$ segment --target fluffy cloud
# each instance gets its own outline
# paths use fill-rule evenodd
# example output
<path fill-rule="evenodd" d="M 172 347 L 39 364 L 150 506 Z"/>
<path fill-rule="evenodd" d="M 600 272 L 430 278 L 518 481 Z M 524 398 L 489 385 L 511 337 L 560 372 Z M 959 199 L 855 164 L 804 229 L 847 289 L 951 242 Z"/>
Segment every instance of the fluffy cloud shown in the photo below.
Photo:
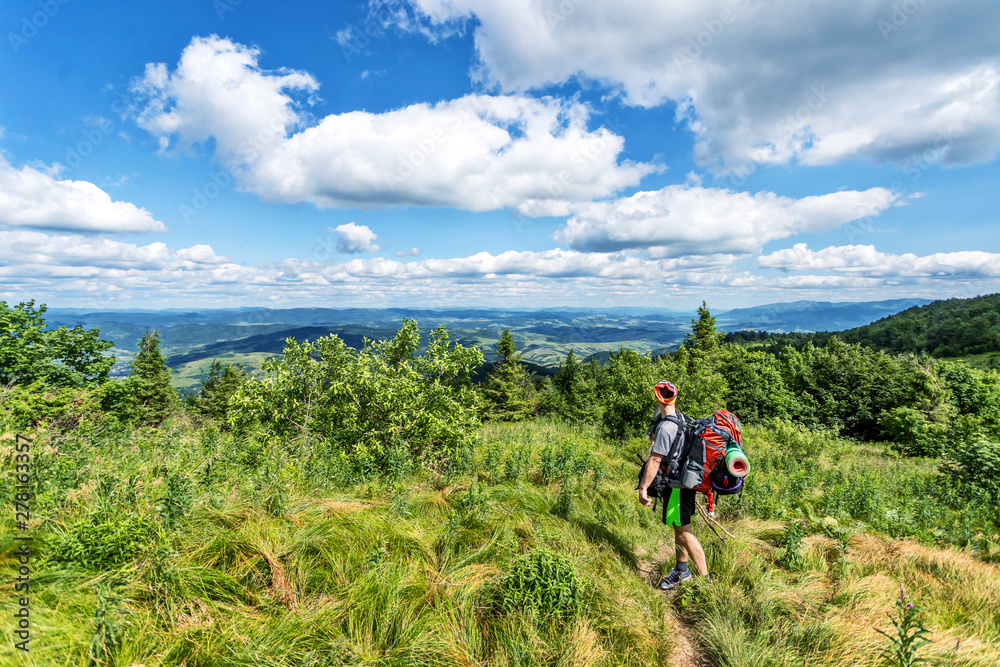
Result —
<path fill-rule="evenodd" d="M 880 213 L 898 201 L 899 195 L 883 188 L 875 188 L 865 191 L 846 191 L 794 199 L 767 192 L 754 194 L 693 186 L 672 185 L 657 191 L 644 191 L 625 198 L 573 206 L 573 215 L 555 235 L 557 241 L 581 251 L 604 252 L 641 248 L 654 257 L 680 257 L 690 255 L 711 255 L 717 253 L 746 254 L 759 252 L 766 242 L 802 233 L 825 231 L 850 221 Z"/>
<path fill-rule="evenodd" d="M 901 163 L 922 160 L 954 165 L 992 160 L 1000 146 L 1000 4 L 956 0 L 860 1 L 847 3 L 836 0 L 754 2 L 750 0 L 707 0 L 696 3 L 670 3 L 651 0 L 409 0 L 417 20 L 406 16 L 400 26 L 433 35 L 471 27 L 480 61 L 473 75 L 513 92 L 584 77 L 616 88 L 630 104 L 653 106 L 672 100 L 697 137 L 696 158 L 723 171 L 746 163 L 783 164 L 793 160 L 811 164 L 826 164 L 857 157 Z"/>
<path fill-rule="evenodd" d="M 482 211 L 520 205 L 534 199 L 566 212 L 568 203 L 608 196 L 636 184 L 656 167 L 619 160 L 625 139 L 605 128 L 588 131 L 589 109 L 580 103 L 522 96 L 471 95 L 435 104 L 417 104 L 381 113 L 358 111 L 328 116 L 311 125 L 293 95 L 311 95 L 319 86 L 309 74 L 287 70 L 265 71 L 258 66 L 259 51 L 218 37 L 195 38 L 184 51 L 175 72 L 160 64 L 150 64 L 133 88 L 147 101 L 136 121 L 159 139 L 164 149 L 184 148 L 214 139 L 217 157 L 237 178 L 242 187 L 268 200 L 287 203 L 308 202 L 320 207 L 437 206 Z"/>
<path fill-rule="evenodd" d="M 58 167 L 42 170 L 28 166 L 18 169 L 14 167 L 0 154 L 0 226 L 73 231 L 120 233 L 161 232 L 166 231 L 165 224 L 153 218 L 151 212 L 127 202 L 113 201 L 107 193 L 89 181 L 58 180 Z"/>
<path fill-rule="evenodd" d="M 6 275 L 17 275 L 17 271 L 25 267 L 39 268 L 44 267 L 88 267 L 92 269 L 118 269 L 159 270 L 175 266 L 188 267 L 215 265 L 228 262 L 227 258 L 216 255 L 209 245 L 197 245 L 173 252 L 162 242 L 152 243 L 144 246 L 81 235 L 50 235 L 39 232 L 25 231 L 0 231 L 0 267 L 7 267 Z"/>
<path fill-rule="evenodd" d="M 833 246 L 817 251 L 811 250 L 803 243 L 758 258 L 758 264 L 763 267 L 779 269 L 785 271 L 830 271 L 868 276 L 890 277 L 983 278 L 1000 277 L 1000 254 L 981 251 L 964 251 L 933 254 L 921 257 L 910 253 L 899 255 L 880 252 L 870 245 Z"/>
<path fill-rule="evenodd" d="M 278 263 L 246 266 L 229 261 L 204 244 L 173 251 L 160 242 L 144 246 L 75 235 L 47 235 L 33 231 L 0 232 L 0 299 L 39 298 L 85 308 L 170 306 L 182 301 L 192 307 L 274 304 L 280 306 L 315 304 L 318 298 L 328 305 L 354 306 L 423 305 L 430 308 L 530 303 L 538 307 L 574 305 L 605 307 L 639 303 L 672 308 L 685 301 L 788 300 L 788 290 L 795 290 L 799 298 L 827 298 L 832 287 L 844 298 L 867 300 L 897 296 L 971 296 L 997 289 L 997 256 L 982 258 L 984 266 L 992 261 L 991 270 L 968 271 L 966 280 L 941 281 L 935 268 L 974 264 L 958 257 L 961 253 L 902 260 L 923 267 L 922 273 L 905 278 L 839 271 L 829 274 L 763 276 L 735 268 L 733 256 L 722 255 L 655 260 L 634 252 L 588 253 L 560 249 L 538 252 L 479 253 L 472 256 L 401 262 L 378 257 L 335 263 L 289 259 Z M 882 255 L 868 261 L 892 261 L 894 256 Z M 776 267 L 780 253 L 773 253 L 769 262 Z"/>
<path fill-rule="evenodd" d="M 379 250 L 379 246 L 374 243 L 377 236 L 369 227 L 352 222 L 333 228 L 328 228 L 328 232 L 339 235 L 336 246 L 339 253 L 353 254 L 365 252 L 374 252 Z"/>

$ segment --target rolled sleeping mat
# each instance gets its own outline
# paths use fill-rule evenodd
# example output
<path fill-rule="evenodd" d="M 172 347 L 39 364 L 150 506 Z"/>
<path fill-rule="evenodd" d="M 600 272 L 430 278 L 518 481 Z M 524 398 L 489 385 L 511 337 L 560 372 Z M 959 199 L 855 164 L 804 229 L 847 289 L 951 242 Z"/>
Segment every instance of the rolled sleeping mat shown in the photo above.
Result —
<path fill-rule="evenodd" d="M 728 471 L 735 477 L 745 477 L 750 471 L 750 464 L 748 459 L 739 446 L 734 445 L 727 448 L 725 455 L 725 463 Z"/>

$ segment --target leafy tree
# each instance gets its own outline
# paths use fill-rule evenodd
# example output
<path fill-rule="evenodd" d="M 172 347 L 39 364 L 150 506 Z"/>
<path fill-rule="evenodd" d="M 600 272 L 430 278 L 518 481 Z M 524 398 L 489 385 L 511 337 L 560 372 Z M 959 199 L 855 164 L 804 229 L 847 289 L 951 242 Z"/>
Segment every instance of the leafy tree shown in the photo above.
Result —
<path fill-rule="evenodd" d="M 847 435 L 867 439 L 885 439 L 887 422 L 880 420 L 880 415 L 901 406 L 920 411 L 930 423 L 945 423 L 950 419 L 953 409 L 948 401 L 949 393 L 947 386 L 934 372 L 933 359 L 911 356 L 894 356 L 855 344 L 850 346 L 833 336 L 822 349 L 807 343 L 800 352 L 788 346 L 782 354 L 784 385 L 801 400 L 803 413 L 797 417 L 806 424 L 816 423 L 844 430 Z"/>
<path fill-rule="evenodd" d="M 486 416 L 491 419 L 502 421 L 520 421 L 526 419 L 534 413 L 534 391 L 529 372 L 521 362 L 510 330 L 505 328 L 496 347 L 498 362 L 481 388 L 486 404 Z"/>
<path fill-rule="evenodd" d="M 576 360 L 574 349 L 570 349 L 564 362 L 560 364 L 556 373 L 552 380 L 552 385 L 558 397 L 556 410 L 561 417 L 570 421 L 581 422 L 593 420 L 596 416 L 599 405 L 597 397 L 597 386 L 600 370 L 593 358 L 589 364 L 582 364 Z"/>
<path fill-rule="evenodd" d="M 758 350 L 750 351 L 738 347 L 729 349 L 720 370 L 728 385 L 728 392 L 725 397 L 727 408 L 742 420 L 750 422 L 758 422 L 782 419 L 789 419 L 800 412 L 796 399 L 786 388 L 782 377 L 780 361 L 774 356 Z"/>
<path fill-rule="evenodd" d="M 64 326 L 54 329 L 48 329 L 43 316 L 47 309 L 43 303 L 36 309 L 32 300 L 11 307 L 4 301 L 0 301 L 0 386 L 29 384 L 41 382 L 48 386 L 77 387 L 103 382 L 114 363 L 114 357 L 105 357 L 102 353 L 111 348 L 113 343 L 99 339 L 100 332 L 96 329 L 84 330 L 80 325 L 70 329 Z"/>
<path fill-rule="evenodd" d="M 217 359 L 211 363 L 208 377 L 203 383 L 201 388 L 193 403 L 196 410 L 213 419 L 217 419 L 225 422 L 227 417 L 229 400 L 249 377 L 247 369 L 244 365 L 228 363 L 224 365 Z"/>
<path fill-rule="evenodd" d="M 431 333 L 427 353 L 416 356 L 420 335 L 415 320 L 407 320 L 394 338 L 378 342 L 367 341 L 362 351 L 355 351 L 334 335 L 300 343 L 288 338 L 283 353 L 264 362 L 264 380 L 247 379 L 228 402 L 228 422 L 239 433 L 262 432 L 298 442 L 322 441 L 333 446 L 358 471 L 388 470 L 400 461 L 432 461 L 451 456 L 467 443 L 478 423 L 475 393 L 471 384 L 471 373 L 483 362 L 480 350 L 451 343 L 443 325 Z"/>
<path fill-rule="evenodd" d="M 605 435 L 612 438 L 621 439 L 638 436 L 644 432 L 656 406 L 652 388 L 655 383 L 652 360 L 649 355 L 640 355 L 634 350 L 623 348 L 617 353 L 612 352 L 601 387 L 601 423 Z"/>

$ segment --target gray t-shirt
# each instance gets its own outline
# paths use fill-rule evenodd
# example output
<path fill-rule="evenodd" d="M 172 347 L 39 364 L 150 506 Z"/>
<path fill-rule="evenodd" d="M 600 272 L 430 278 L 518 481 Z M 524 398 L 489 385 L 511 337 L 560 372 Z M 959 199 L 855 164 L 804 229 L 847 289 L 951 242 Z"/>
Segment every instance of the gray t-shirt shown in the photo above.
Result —
<path fill-rule="evenodd" d="M 677 435 L 679 426 L 673 421 L 664 419 L 659 423 L 655 429 L 655 436 L 653 441 L 651 453 L 656 455 L 667 456 L 670 452 L 671 444 Z"/>

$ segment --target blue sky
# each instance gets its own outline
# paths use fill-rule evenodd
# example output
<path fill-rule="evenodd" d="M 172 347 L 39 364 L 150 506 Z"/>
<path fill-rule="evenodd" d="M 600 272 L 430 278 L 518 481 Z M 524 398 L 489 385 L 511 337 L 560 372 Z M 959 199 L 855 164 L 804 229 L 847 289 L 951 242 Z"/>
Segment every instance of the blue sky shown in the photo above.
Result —
<path fill-rule="evenodd" d="M 712 0 L 684 5 L 638 0 L 376 0 L 352 3 L 299 2 L 282 6 L 233 0 L 182 0 L 171 4 L 12 0 L 0 6 L 0 79 L 6 88 L 0 106 L 0 299 L 89 308 L 271 306 L 643 306 L 729 308 L 803 299 L 830 301 L 965 297 L 1000 291 L 1000 246 L 997 227 L 1000 121 L 1000 4 L 950 1 Z"/>

